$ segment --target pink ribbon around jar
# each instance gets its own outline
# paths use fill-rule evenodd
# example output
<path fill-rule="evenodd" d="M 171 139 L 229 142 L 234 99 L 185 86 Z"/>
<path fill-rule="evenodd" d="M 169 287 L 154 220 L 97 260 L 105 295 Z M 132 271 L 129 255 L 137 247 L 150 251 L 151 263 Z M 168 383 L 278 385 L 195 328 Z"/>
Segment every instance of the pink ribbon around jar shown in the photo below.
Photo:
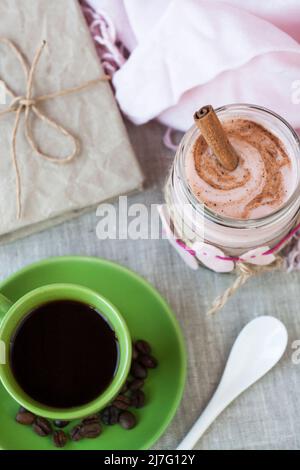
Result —
<path fill-rule="evenodd" d="M 282 267 L 282 258 L 277 254 L 290 242 L 300 229 L 300 225 L 299 218 L 294 228 L 286 235 L 273 247 L 266 246 L 258 247 L 249 251 L 238 257 L 227 256 L 221 249 L 205 242 L 195 242 L 190 247 L 182 240 L 178 236 L 175 229 L 170 227 L 167 208 L 162 204 L 158 209 L 163 228 L 169 241 L 188 266 L 194 270 L 197 270 L 201 264 L 218 273 L 228 273 L 237 270 L 239 275 L 233 285 L 214 301 L 213 307 L 207 313 L 214 313 L 223 307 L 227 301 L 236 291 L 241 286 L 253 275 L 268 271 Z"/>

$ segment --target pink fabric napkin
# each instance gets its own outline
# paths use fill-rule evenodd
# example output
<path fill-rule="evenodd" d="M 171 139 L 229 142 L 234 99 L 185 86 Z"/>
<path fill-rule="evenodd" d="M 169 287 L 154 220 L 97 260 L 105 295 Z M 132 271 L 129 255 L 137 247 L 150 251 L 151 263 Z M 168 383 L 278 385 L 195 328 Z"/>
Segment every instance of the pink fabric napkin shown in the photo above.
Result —
<path fill-rule="evenodd" d="M 207 103 L 217 106 L 235 102 L 248 102 L 268 107 L 282 115 L 296 128 L 300 128 L 300 105 L 293 101 L 293 90 L 300 78 L 300 0 L 275 0 L 264 2 L 260 0 L 164 0 L 145 1 L 141 0 L 87 0 L 97 10 L 106 12 L 112 19 L 119 37 L 131 53 L 128 59 L 114 75 L 113 81 L 117 99 L 123 112 L 136 124 L 142 124 L 154 118 L 173 128 L 184 130 L 190 127 L 195 109 Z"/>

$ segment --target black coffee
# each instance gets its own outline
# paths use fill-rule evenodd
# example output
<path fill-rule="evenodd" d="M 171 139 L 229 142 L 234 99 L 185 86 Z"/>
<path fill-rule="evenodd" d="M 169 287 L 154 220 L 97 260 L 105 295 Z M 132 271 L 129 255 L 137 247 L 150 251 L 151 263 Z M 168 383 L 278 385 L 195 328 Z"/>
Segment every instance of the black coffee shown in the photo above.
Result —
<path fill-rule="evenodd" d="M 27 315 L 18 328 L 12 339 L 10 347 L 10 363 L 15 378 L 21 387 L 30 397 L 43 404 L 58 408 L 66 408 L 83 405 L 93 400 L 106 389 L 113 379 L 118 363 L 118 346 L 114 331 L 100 313 L 88 305 L 76 301 L 62 300 L 47 303 L 37 308 Z"/>

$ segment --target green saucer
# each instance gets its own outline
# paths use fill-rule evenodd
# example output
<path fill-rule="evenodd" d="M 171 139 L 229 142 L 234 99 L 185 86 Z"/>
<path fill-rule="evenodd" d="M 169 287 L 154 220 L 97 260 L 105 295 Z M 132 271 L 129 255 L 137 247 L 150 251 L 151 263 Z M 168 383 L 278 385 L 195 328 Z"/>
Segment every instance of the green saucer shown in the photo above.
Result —
<path fill-rule="evenodd" d="M 32 289 L 51 283 L 73 283 L 88 287 L 100 293 L 113 303 L 121 312 L 128 326 L 133 339 L 146 339 L 151 343 L 154 355 L 158 358 L 159 364 L 158 368 L 150 371 L 144 390 L 147 398 L 146 407 L 135 411 L 139 423 L 133 430 L 127 431 L 118 426 L 103 426 L 103 433 L 97 439 L 86 439 L 76 443 L 70 441 L 64 449 L 69 450 L 137 450 L 150 448 L 166 429 L 173 417 L 181 400 L 184 388 L 186 372 L 186 356 L 182 335 L 174 314 L 156 290 L 142 278 L 122 266 L 102 259 L 82 257 L 61 257 L 48 259 L 29 266 L 19 271 L 0 284 L 0 292 L 12 300 L 16 300 Z M 7 393 L 2 385 L 0 385 L 0 449 L 22 449 L 47 450 L 54 449 L 50 438 L 36 436 L 30 427 L 20 425 L 15 422 L 15 416 L 19 406 Z"/>

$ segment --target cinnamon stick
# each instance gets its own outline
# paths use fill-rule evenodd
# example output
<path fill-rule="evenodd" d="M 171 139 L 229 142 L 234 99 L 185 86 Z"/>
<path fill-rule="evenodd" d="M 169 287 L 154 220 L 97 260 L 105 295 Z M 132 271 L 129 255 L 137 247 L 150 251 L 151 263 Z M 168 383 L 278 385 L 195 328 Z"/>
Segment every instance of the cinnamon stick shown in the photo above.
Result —
<path fill-rule="evenodd" d="M 237 153 L 229 141 L 220 121 L 211 105 L 206 105 L 194 114 L 194 118 L 195 122 L 206 142 L 211 149 L 218 160 L 224 168 L 230 171 L 235 170 L 238 164 L 239 158 Z"/>

